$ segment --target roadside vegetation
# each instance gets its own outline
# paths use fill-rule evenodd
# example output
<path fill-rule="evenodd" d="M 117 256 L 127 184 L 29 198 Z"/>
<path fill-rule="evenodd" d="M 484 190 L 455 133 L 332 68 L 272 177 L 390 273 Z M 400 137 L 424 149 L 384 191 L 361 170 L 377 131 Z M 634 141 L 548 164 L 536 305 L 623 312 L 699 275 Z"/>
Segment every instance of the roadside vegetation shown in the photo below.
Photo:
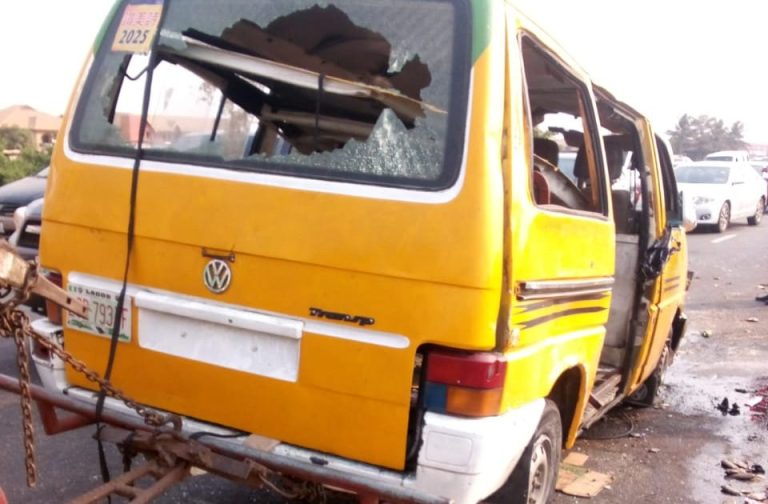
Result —
<path fill-rule="evenodd" d="M 685 113 L 678 121 L 674 129 L 667 132 L 674 153 L 687 156 L 694 160 L 702 160 L 708 153 L 726 150 L 743 150 L 746 144 L 743 139 L 743 123 L 739 121 L 734 122 L 729 128 L 722 119 L 705 115 L 694 117 Z"/>
<path fill-rule="evenodd" d="M 36 173 L 47 166 L 50 162 L 51 152 L 50 147 L 37 151 L 33 134 L 29 131 L 18 127 L 0 127 L 0 185 L 6 184 L 13 181 Z M 1 154 L 7 151 L 16 151 L 19 153 L 11 157 Z"/>

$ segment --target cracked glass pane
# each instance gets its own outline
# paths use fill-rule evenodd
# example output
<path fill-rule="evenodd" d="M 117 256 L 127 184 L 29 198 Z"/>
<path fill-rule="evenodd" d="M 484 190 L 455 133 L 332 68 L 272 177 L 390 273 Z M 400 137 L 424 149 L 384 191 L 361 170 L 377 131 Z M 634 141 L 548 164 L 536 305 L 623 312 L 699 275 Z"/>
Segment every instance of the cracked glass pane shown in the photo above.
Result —
<path fill-rule="evenodd" d="M 146 157 L 240 170 L 437 189 L 456 178 L 464 129 L 467 78 L 455 79 L 457 70 L 468 76 L 466 56 L 469 32 L 457 29 L 463 22 L 453 2 L 442 0 L 395 0 L 318 2 L 309 0 L 252 1 L 232 0 L 217 2 L 215 7 L 203 0 L 171 3 L 157 48 L 145 137 Z M 114 52 L 105 47 L 100 53 L 89 80 L 76 117 L 72 141 L 75 148 L 129 156 L 137 144 L 148 57 Z"/>

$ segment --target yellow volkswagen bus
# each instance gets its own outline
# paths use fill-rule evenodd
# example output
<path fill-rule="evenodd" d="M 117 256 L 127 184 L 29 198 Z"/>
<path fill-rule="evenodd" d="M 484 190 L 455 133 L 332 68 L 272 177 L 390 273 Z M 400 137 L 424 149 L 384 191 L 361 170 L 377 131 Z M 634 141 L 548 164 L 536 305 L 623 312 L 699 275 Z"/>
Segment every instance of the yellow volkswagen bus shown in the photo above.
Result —
<path fill-rule="evenodd" d="M 642 115 L 596 86 L 568 54 L 510 4 L 500 0 L 221 0 L 216 2 L 120 0 L 107 19 L 77 87 L 54 153 L 43 218 L 41 264 L 64 288 L 90 305 L 86 319 L 49 310 L 49 319 L 35 323 L 36 332 L 62 339 L 67 349 L 98 371 L 114 361 L 110 380 L 141 403 L 195 420 L 195 429 L 224 428 L 244 435 L 230 440 L 241 445 L 250 433 L 273 441 L 264 449 L 276 457 L 322 464 L 328 470 L 455 501 L 546 502 L 552 495 L 561 449 L 572 446 L 580 431 L 624 399 L 650 405 L 664 366 L 683 334 L 687 263 L 682 215 L 668 151 Z M 59 361 L 35 355 L 44 383 L 82 401 L 96 402 L 94 385 Z M 120 410 L 118 402 L 107 398 L 106 408 Z"/>

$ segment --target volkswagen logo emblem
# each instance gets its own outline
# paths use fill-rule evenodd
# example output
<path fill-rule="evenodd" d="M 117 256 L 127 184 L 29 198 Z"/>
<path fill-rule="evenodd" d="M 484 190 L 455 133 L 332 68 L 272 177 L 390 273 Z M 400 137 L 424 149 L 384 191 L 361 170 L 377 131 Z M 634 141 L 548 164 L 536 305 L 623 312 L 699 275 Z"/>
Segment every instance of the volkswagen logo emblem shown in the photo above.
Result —
<path fill-rule="evenodd" d="M 232 273 L 229 265 L 225 261 L 218 259 L 210 260 L 205 267 L 203 275 L 204 284 L 212 293 L 219 294 L 224 292 L 229 288 L 232 277 Z"/>

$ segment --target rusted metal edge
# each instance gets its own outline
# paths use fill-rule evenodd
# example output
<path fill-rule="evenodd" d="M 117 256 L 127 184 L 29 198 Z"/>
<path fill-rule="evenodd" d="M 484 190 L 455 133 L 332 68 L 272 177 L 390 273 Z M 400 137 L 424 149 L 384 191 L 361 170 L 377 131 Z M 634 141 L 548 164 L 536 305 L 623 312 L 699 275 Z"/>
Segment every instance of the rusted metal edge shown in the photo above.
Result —
<path fill-rule="evenodd" d="M 366 496 L 374 495 L 391 502 L 421 504 L 449 504 L 453 502 L 448 498 L 433 496 L 420 491 L 377 481 L 359 475 L 346 473 L 330 468 L 296 460 L 283 456 L 252 449 L 241 445 L 234 445 L 224 440 L 212 437 L 204 437 L 196 441 L 220 454 L 239 459 L 250 459 L 282 474 L 313 482 L 342 488 Z M 33 399 L 79 415 L 91 418 L 95 417 L 95 406 L 72 399 L 63 394 L 49 391 L 37 385 L 30 385 Z M 101 416 L 101 422 L 132 430 L 152 431 L 156 429 L 128 416 L 104 410 Z M 19 394 L 20 390 L 18 379 L 4 374 L 0 374 L 0 389 Z"/>

